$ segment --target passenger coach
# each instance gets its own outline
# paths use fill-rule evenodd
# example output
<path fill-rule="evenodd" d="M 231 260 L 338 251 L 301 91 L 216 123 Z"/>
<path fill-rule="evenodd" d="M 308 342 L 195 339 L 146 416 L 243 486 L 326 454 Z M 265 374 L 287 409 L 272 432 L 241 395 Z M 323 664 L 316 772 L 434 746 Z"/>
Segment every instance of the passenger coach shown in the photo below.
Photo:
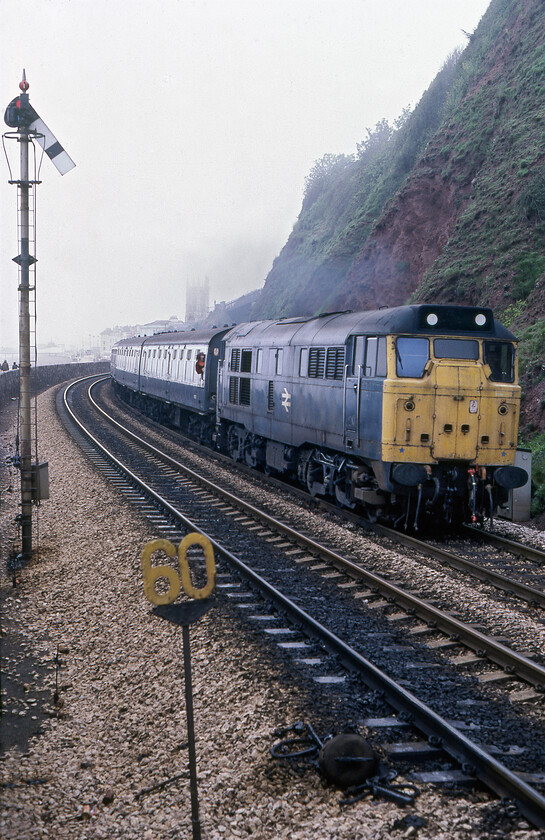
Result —
<path fill-rule="evenodd" d="M 136 337 L 120 341 L 112 348 L 111 365 L 112 377 L 123 390 L 128 401 L 143 410 L 156 420 L 182 429 L 203 442 L 211 443 L 216 411 L 216 388 L 218 365 L 220 358 L 221 339 L 227 330 L 220 330 L 165 333 L 148 337 Z"/>

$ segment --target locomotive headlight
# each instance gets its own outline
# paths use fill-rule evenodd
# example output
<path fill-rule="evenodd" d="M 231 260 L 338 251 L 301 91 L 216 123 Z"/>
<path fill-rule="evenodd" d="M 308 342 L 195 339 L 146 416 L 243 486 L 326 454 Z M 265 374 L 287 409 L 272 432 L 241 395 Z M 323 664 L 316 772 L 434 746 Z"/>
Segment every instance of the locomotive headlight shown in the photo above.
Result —
<path fill-rule="evenodd" d="M 484 326 L 486 323 L 486 315 L 483 313 L 478 313 L 475 317 L 475 322 L 477 326 Z"/>
<path fill-rule="evenodd" d="M 498 413 L 503 416 L 507 414 L 509 410 L 507 405 L 503 403 L 499 405 L 498 409 Z"/>
<path fill-rule="evenodd" d="M 437 325 L 438 321 L 438 317 L 437 314 L 433 313 L 429 313 L 426 317 L 426 321 L 428 325 L 433 326 Z"/>
<path fill-rule="evenodd" d="M 413 400 L 408 400 L 404 403 L 404 407 L 406 411 L 413 411 L 415 408 L 415 404 Z"/>

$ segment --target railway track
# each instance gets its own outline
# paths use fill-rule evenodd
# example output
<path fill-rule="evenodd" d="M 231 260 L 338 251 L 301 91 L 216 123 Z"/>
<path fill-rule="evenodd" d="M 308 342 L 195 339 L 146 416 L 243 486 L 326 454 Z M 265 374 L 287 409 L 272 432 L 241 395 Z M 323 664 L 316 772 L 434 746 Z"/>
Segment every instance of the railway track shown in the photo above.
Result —
<path fill-rule="evenodd" d="M 221 587 L 241 608 L 255 614 L 288 650 L 299 651 L 303 664 L 311 662 L 313 645 L 334 651 L 339 660 L 361 675 L 367 691 L 380 692 L 399 715 L 393 722 L 386 716 L 364 717 L 365 725 L 380 730 L 379 721 L 390 720 L 383 730 L 387 732 L 406 727 L 406 719 L 445 753 L 469 769 L 498 794 L 515 799 L 523 813 L 534 825 L 545 826 L 545 801 L 537 788 L 545 779 L 539 772 L 525 778 L 498 761 L 491 753 L 502 749 L 471 742 L 458 727 L 406 688 L 409 672 L 411 687 L 429 692 L 429 672 L 444 667 L 451 678 L 453 665 L 469 666 L 477 662 L 495 665 L 479 687 L 499 686 L 517 676 L 539 689 L 545 684 L 545 668 L 499 641 L 349 559 L 201 477 L 192 470 L 137 439 L 126 444 L 126 432 L 101 415 L 98 432 L 79 428 L 96 463 L 103 462 L 110 477 L 132 502 L 138 502 L 162 535 L 176 542 L 186 530 L 204 531 L 212 539 L 218 557 Z M 410 670 L 398 662 L 395 668 L 402 676 L 394 678 L 374 664 L 368 654 L 379 648 L 386 661 L 402 646 L 386 644 L 403 624 L 403 635 L 414 642 L 440 630 L 447 635 L 403 654 L 401 661 L 417 655 L 421 660 Z M 438 654 L 457 649 L 462 642 L 479 655 L 455 657 L 466 661 L 436 662 Z M 304 599 L 300 587 L 290 599 L 280 591 L 287 579 L 293 583 L 295 573 L 304 580 Z M 73 388 L 64 404 L 73 414 L 88 412 Z M 274 602 L 277 615 L 269 618 L 254 601 L 257 596 Z M 96 451 L 100 446 L 98 438 L 105 435 L 111 439 L 106 450 Z M 468 692 L 472 677 L 459 677 L 464 692 Z M 269 621 L 282 624 L 281 615 L 289 619 L 288 627 L 272 626 Z M 141 468 L 142 451 L 147 450 L 148 467 Z M 327 605 L 311 612 L 309 606 L 325 600 Z M 316 677 L 327 683 L 330 673 Z M 144 480 L 137 477 L 136 472 L 145 472 Z M 238 579 L 230 580 L 234 569 Z M 192 515 L 181 515 L 180 508 Z M 532 696 L 539 701 L 539 691 Z M 510 746 L 510 763 L 514 753 Z"/>
<path fill-rule="evenodd" d="M 509 595 L 513 595 L 526 601 L 532 606 L 545 606 L 545 550 L 540 549 L 503 536 L 485 528 L 465 526 L 463 532 L 472 543 L 493 546 L 508 556 L 514 555 L 529 561 L 530 568 L 521 571 L 516 568 L 509 568 L 509 575 L 498 571 L 498 558 L 494 555 L 484 564 L 466 555 L 462 550 L 457 553 L 439 544 L 367 520 L 345 508 L 340 508 L 319 497 L 313 497 L 305 490 L 274 477 L 261 475 L 261 480 L 297 498 L 322 510 L 337 519 L 352 523 L 395 544 L 401 545 L 436 560 L 447 567 L 455 569 L 493 586 Z M 233 462 L 230 458 L 208 449 L 189 439 L 184 439 L 190 447 L 233 468 Z M 172 440 L 180 441 L 179 433 L 173 433 L 148 419 L 148 425 L 159 430 L 162 436 L 172 434 Z M 246 475 L 255 477 L 257 472 L 238 461 L 236 469 Z M 124 406 L 128 416 L 139 417 L 137 410 Z"/>

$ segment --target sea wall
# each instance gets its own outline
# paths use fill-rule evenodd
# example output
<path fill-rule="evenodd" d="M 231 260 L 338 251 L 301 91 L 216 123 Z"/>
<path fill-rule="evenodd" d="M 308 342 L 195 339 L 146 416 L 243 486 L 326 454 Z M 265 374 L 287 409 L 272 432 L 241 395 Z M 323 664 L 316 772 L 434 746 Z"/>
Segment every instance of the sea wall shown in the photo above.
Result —
<path fill-rule="evenodd" d="M 59 365 L 45 365 L 32 368 L 31 373 L 31 385 L 32 393 L 39 393 L 54 385 L 83 376 L 104 373 L 109 373 L 109 361 L 102 362 Z M 0 410 L 8 404 L 10 400 L 17 398 L 19 393 L 19 370 L 10 370 L 0 373 Z"/>

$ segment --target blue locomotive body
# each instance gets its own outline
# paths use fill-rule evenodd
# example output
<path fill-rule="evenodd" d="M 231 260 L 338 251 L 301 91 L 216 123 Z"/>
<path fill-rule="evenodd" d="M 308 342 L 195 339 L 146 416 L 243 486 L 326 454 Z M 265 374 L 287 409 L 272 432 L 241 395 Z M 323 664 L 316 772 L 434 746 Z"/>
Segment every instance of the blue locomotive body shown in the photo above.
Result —
<path fill-rule="evenodd" d="M 223 445 L 232 457 L 279 472 L 298 473 L 300 479 L 315 493 L 328 493 L 331 489 L 324 486 L 330 478 L 336 482 L 334 493 L 341 503 L 347 501 L 342 481 L 337 481 L 338 465 L 349 456 L 378 462 L 381 456 L 382 384 L 386 371 L 386 338 L 375 336 L 375 346 L 381 345 L 382 363 L 367 366 L 364 387 L 352 375 L 352 358 L 358 335 L 362 337 L 370 319 L 376 334 L 376 312 L 371 320 L 366 313 L 336 313 L 313 319 L 299 318 L 250 323 L 235 327 L 226 334 L 224 359 L 218 386 L 218 420 L 224 436 Z M 327 468 L 318 476 L 317 459 Z"/>
<path fill-rule="evenodd" d="M 370 515 L 401 511 L 407 522 L 412 505 L 415 524 L 424 508 L 449 520 L 469 518 L 475 521 L 502 501 L 509 487 L 520 486 L 528 477 L 514 465 L 520 395 L 516 366 L 516 338 L 493 319 L 487 308 L 417 305 L 370 312 L 329 313 L 318 317 L 257 321 L 206 332 L 171 333 L 119 342 L 112 350 L 112 377 L 124 396 L 155 418 L 187 432 L 253 467 L 290 476 L 306 486 L 312 494 L 331 496 L 347 507 L 361 506 Z"/>

